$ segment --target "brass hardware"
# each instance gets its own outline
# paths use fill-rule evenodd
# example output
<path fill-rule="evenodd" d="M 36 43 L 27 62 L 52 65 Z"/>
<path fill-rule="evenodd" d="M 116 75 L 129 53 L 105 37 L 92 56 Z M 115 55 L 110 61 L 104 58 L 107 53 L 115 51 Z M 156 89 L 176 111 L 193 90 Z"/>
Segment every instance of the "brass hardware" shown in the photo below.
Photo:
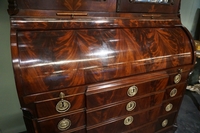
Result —
<path fill-rule="evenodd" d="M 61 13 L 56 13 L 57 16 L 72 16 L 70 17 L 74 18 L 74 16 L 87 16 L 89 14 L 87 13 L 80 13 L 76 12 L 72 13 L 60 12 Z"/>
<path fill-rule="evenodd" d="M 61 120 L 58 124 L 58 129 L 62 131 L 65 130 L 69 129 L 71 125 L 71 121 L 68 119 L 65 119 Z"/>
<path fill-rule="evenodd" d="M 130 117 L 125 118 L 124 123 L 124 125 L 128 125 L 132 124 L 132 123 L 134 119 L 132 116 L 128 116 Z"/>
<path fill-rule="evenodd" d="M 181 80 L 181 74 L 177 74 L 174 78 L 174 83 L 176 84 L 180 82 Z"/>
<path fill-rule="evenodd" d="M 166 111 L 168 112 L 172 110 L 173 106 L 173 104 L 169 103 L 165 108 Z"/>
<path fill-rule="evenodd" d="M 145 14 L 141 16 L 144 17 L 150 17 L 152 19 L 156 17 L 161 17 L 161 15 L 151 15 Z"/>
<path fill-rule="evenodd" d="M 131 97 L 136 95 L 138 91 L 138 88 L 136 86 L 132 86 L 128 89 L 127 94 L 127 95 Z"/>
<path fill-rule="evenodd" d="M 57 112 L 61 113 L 64 112 L 68 111 L 70 109 L 71 105 L 69 101 L 63 99 L 65 95 L 62 91 L 59 96 L 60 96 L 61 100 L 57 103 L 56 108 Z"/>
<path fill-rule="evenodd" d="M 162 127 L 166 127 L 168 123 L 168 120 L 166 118 L 162 123 Z"/>
<path fill-rule="evenodd" d="M 128 111 L 131 111 L 135 109 L 136 105 L 136 102 L 134 101 L 129 102 L 126 106 L 126 110 Z"/>
<path fill-rule="evenodd" d="M 177 93 L 177 89 L 175 88 L 173 89 L 172 89 L 170 93 L 170 97 L 174 97 Z"/>

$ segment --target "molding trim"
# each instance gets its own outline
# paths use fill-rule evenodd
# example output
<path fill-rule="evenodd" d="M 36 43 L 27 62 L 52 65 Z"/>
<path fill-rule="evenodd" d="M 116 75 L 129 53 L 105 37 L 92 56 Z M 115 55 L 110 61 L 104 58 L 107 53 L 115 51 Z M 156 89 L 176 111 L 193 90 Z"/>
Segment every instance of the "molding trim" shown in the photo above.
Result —
<path fill-rule="evenodd" d="M 8 10 L 8 14 L 12 16 L 12 15 L 16 15 L 19 11 L 17 4 L 17 1 L 15 0 L 8 0 L 8 5 L 9 3 L 8 7 L 7 12 Z"/>

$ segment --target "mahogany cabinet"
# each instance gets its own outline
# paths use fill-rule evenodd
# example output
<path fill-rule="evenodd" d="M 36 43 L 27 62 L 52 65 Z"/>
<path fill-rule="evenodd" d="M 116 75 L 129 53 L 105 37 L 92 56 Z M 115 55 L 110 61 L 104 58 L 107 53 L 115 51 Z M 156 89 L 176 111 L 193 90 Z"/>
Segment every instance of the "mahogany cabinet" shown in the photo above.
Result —
<path fill-rule="evenodd" d="M 90 133 L 164 133 L 173 129 L 185 89 L 187 82 L 188 76 L 193 68 L 195 60 L 194 53 L 194 42 L 189 32 L 181 24 L 179 11 L 180 5 L 180 0 L 36 0 L 9 0 L 8 13 L 10 14 L 11 32 L 11 47 L 13 66 L 17 90 L 25 123 L 29 133 L 59 133 L 57 132 Z"/>

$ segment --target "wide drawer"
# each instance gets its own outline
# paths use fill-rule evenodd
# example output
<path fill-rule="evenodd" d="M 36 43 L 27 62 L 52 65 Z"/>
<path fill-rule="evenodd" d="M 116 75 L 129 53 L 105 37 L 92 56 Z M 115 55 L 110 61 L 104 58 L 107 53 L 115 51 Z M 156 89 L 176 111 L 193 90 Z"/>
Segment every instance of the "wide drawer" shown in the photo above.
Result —
<path fill-rule="evenodd" d="M 130 115 L 121 117 L 117 119 L 117 118 L 110 122 L 111 123 L 106 123 L 94 126 L 88 127 L 87 130 L 88 133 L 119 133 L 131 130 L 149 122 L 150 122 L 154 120 L 158 117 L 160 109 L 160 107 L 157 107 L 150 110 L 143 112 L 140 113 L 135 115 Z"/>
<path fill-rule="evenodd" d="M 124 101 L 126 102 L 117 103 L 104 106 L 100 107 L 102 108 L 98 108 L 95 110 L 87 110 L 87 125 L 89 126 L 94 125 L 99 123 L 104 122 L 111 119 L 125 115 L 131 114 L 133 113 L 137 113 L 142 110 L 151 108 L 154 106 L 161 105 L 164 94 L 164 90 L 163 92 L 151 95 L 151 96 L 144 97 L 139 99 L 132 99 L 134 98 Z"/>
<path fill-rule="evenodd" d="M 42 119 L 37 122 L 39 128 L 39 132 L 42 133 L 50 133 L 67 132 L 74 132 L 84 128 L 85 126 L 85 113 L 83 112 L 77 112 L 79 113 L 72 114 L 65 116 L 56 118 L 48 119 Z"/>
<path fill-rule="evenodd" d="M 81 109 L 83 109 L 85 106 L 85 96 L 84 94 L 80 94 L 75 96 L 67 97 L 56 99 L 49 99 L 46 101 L 39 101 L 35 103 L 36 110 L 37 112 L 37 116 L 40 117 L 45 117 L 58 114 L 65 113 L 76 110 Z"/>
<path fill-rule="evenodd" d="M 144 82 L 144 78 L 143 76 L 132 77 L 132 78 L 125 80 L 117 81 L 116 85 L 116 87 L 114 82 L 113 82 L 110 84 L 102 84 L 94 86 L 88 87 L 88 91 L 89 90 L 86 94 L 87 95 L 86 98 L 87 104 L 86 102 L 87 109 L 88 109 L 100 106 L 111 103 L 127 99 L 135 97 L 135 98 L 140 96 L 147 95 L 148 95 L 153 92 L 160 91 L 164 90 L 166 87 L 168 81 L 168 77 L 165 75 L 160 75 L 159 79 L 153 79 L 150 76 L 151 80 L 145 80 L 147 82 Z"/>

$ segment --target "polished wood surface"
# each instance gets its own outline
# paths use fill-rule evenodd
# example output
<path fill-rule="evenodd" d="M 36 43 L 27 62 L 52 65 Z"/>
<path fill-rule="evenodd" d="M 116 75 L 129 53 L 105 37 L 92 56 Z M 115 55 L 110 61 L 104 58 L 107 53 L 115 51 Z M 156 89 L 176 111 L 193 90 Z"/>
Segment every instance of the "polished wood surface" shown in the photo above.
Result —
<path fill-rule="evenodd" d="M 179 12 L 180 4 L 180 0 L 171 0 L 167 3 L 145 2 L 134 2 L 130 0 L 44 0 L 37 1 L 33 0 L 8 0 L 8 13 L 10 14 L 11 30 L 11 47 L 13 66 L 17 91 L 23 113 L 26 126 L 29 133 L 57 133 L 61 132 L 86 133 L 119 133 L 123 132 L 128 133 L 157 133 L 171 130 L 175 122 L 187 82 L 189 74 L 193 67 L 195 62 L 194 49 L 194 42 L 188 30 L 182 26 Z"/>

